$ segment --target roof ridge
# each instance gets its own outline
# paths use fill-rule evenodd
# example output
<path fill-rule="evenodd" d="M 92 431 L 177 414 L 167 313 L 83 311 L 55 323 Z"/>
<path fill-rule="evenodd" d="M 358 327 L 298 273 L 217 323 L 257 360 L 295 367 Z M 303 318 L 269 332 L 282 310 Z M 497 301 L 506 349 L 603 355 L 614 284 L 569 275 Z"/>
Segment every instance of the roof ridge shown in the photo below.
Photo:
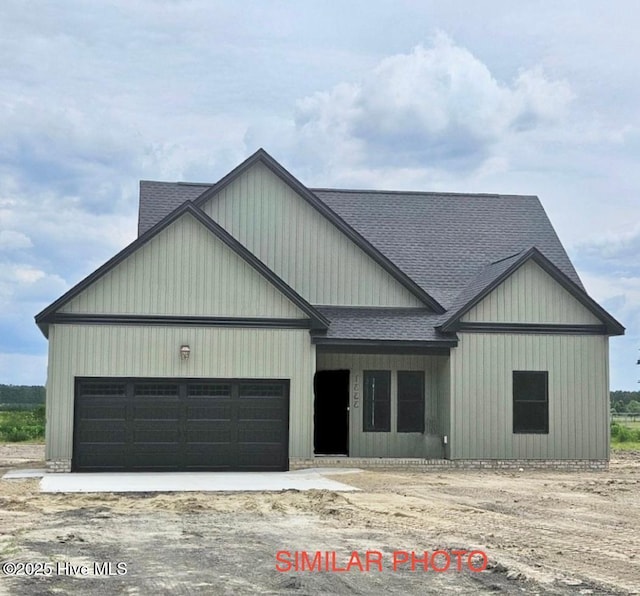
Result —
<path fill-rule="evenodd" d="M 150 180 L 146 179 L 140 179 L 140 183 L 166 184 L 170 185 L 195 186 L 210 187 L 214 185 L 214 183 L 199 182 L 177 181 Z"/>
<path fill-rule="evenodd" d="M 513 197 L 539 199 L 538 195 L 498 193 L 475 193 L 453 192 L 425 191 L 411 191 L 391 190 L 369 189 L 349 189 L 327 188 L 308 188 L 313 192 L 357 193 L 360 194 L 380 194 L 403 195 L 420 195 L 437 196 L 494 197 Z"/>

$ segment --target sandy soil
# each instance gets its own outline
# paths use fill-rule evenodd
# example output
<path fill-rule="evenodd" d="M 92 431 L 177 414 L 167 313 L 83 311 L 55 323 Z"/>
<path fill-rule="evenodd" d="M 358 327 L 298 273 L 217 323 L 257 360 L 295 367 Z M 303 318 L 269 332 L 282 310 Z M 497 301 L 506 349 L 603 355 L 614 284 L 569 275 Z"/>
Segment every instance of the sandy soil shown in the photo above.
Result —
<path fill-rule="evenodd" d="M 38 480 L 0 480 L 0 560 L 90 566 L 89 574 L 83 577 L 63 566 L 49 577 L 0 577 L 0 594 L 445 594 L 631 594 L 640 587 L 640 453 L 614 458 L 609 472 L 577 473 L 543 472 L 442 472 L 368 471 L 335 478 L 363 489 L 359 492 L 339 494 L 327 491 L 223 494 L 219 493 L 45 495 L 38 492 Z M 440 573 L 391 568 L 393 551 L 433 551 L 437 549 L 481 549 L 490 557 L 489 569 L 481 573 L 451 571 Z M 277 572 L 276 555 L 278 550 L 337 551 L 337 564 L 344 567 L 351 552 L 381 551 L 384 570 L 337 572 Z M 0 474 L 10 467 L 38 467 L 43 446 L 0 446 Z M 95 576 L 92 562 L 113 562 L 112 577 Z M 115 576 L 117 562 L 126 562 L 127 575 Z"/>

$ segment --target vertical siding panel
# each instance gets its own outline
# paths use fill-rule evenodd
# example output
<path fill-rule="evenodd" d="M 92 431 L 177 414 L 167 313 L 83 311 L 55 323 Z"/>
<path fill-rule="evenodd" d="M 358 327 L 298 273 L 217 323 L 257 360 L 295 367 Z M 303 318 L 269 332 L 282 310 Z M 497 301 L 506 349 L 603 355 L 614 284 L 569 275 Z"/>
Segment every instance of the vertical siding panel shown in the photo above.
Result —
<path fill-rule="evenodd" d="M 563 430 L 562 453 L 569 454 L 571 451 L 571 444 L 572 430 L 570 426 L 571 419 L 570 416 L 570 395 L 568 387 L 562 386 L 561 388 L 563 400 L 562 403 L 562 417 L 561 421 Z M 567 337 L 561 338 L 563 367 L 569 377 L 571 376 L 571 364 L 572 366 L 571 356 L 569 353 L 569 343 Z M 560 385 L 559 381 L 556 377 L 556 389 Z"/>
<path fill-rule="evenodd" d="M 501 372 L 501 389 L 502 402 L 508 414 L 505 421 L 504 433 L 505 453 L 505 458 L 513 458 L 518 457 L 516 450 L 514 436 L 512 431 L 513 427 L 513 401 L 512 397 L 513 393 L 512 372 L 519 368 L 519 362 L 514 359 L 514 348 L 513 343 L 514 337 L 506 334 L 503 338 L 493 337 L 493 341 L 502 346 L 504 357 L 504 368 Z M 499 339 L 503 339 L 502 343 Z"/>
<path fill-rule="evenodd" d="M 577 364 L 576 378 L 581 380 L 577 394 L 577 398 L 574 402 L 574 414 L 576 421 L 577 453 L 583 453 L 588 452 L 588 439 L 584 422 L 584 417 L 589 414 L 588 409 L 589 394 L 593 385 L 590 372 L 589 363 L 589 350 L 584 336 L 578 338 L 579 342 Z"/>
<path fill-rule="evenodd" d="M 504 420 L 504 408 L 498 399 L 490 399 L 487 408 L 490 418 L 491 429 L 490 434 L 490 452 L 495 453 L 499 453 L 500 447 L 498 440 Z M 496 342 L 491 339 L 493 338 L 488 338 L 488 347 L 490 355 L 489 368 L 489 383 L 495 394 L 498 390 L 498 386 L 499 374 L 501 369 L 499 355 Z"/>
<path fill-rule="evenodd" d="M 464 406 L 460 412 L 460 416 L 462 425 L 462 457 L 469 458 L 470 426 L 470 418 L 471 414 L 470 410 L 471 392 L 471 384 L 475 374 L 475 360 L 470 358 L 471 342 L 462 345 L 464 357 L 464 362 L 469 362 L 469 369 L 465 374 L 463 386 L 463 402 Z"/>
<path fill-rule="evenodd" d="M 458 449 L 459 449 L 458 430 L 457 422 L 460 399 L 460 382 L 462 377 L 460 352 L 461 348 L 459 343 L 457 348 L 453 348 L 450 352 L 450 362 L 449 387 L 450 391 L 449 410 L 449 456 L 453 459 L 460 457 Z"/>
<path fill-rule="evenodd" d="M 595 421 L 597 441 L 594 446 L 595 453 L 607 450 L 606 446 L 606 430 L 609 426 L 609 404 L 604 405 L 599 403 L 597 397 L 599 392 L 603 391 L 608 392 L 609 386 L 603 381 L 607 376 L 605 369 L 605 362 L 598 359 L 596 350 L 594 346 L 592 357 L 594 364 L 594 381 L 593 404 L 594 409 L 599 409 L 601 412 L 601 422 Z M 608 339 L 602 336 L 600 349 L 608 352 L 608 346 L 604 347 Z"/>

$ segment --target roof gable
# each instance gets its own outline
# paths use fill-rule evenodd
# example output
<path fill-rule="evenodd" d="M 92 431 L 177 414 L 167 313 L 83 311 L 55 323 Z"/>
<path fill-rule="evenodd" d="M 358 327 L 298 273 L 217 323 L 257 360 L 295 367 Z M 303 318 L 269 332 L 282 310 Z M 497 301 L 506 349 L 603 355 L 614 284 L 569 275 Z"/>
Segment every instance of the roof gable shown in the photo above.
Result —
<path fill-rule="evenodd" d="M 36 322 L 46 335 L 48 324 L 55 321 L 56 316 L 61 317 L 66 315 L 58 313 L 68 304 L 91 286 L 102 279 L 132 255 L 145 246 L 176 221 L 187 214 L 193 217 L 226 246 L 257 272 L 298 308 L 309 316 L 311 327 L 318 329 L 326 329 L 329 323 L 327 319 L 285 283 L 234 238 L 214 222 L 204 213 L 190 202 L 186 202 L 154 227 L 148 231 L 94 272 L 75 286 L 36 316 Z"/>
<path fill-rule="evenodd" d="M 593 315 L 594 319 L 574 320 L 566 320 L 562 322 L 570 324 L 594 323 L 596 319 L 604 325 L 607 334 L 612 335 L 624 334 L 624 327 L 600 306 L 580 287 L 570 279 L 535 247 L 488 265 L 475 277 L 461 293 L 454 303 L 451 314 L 438 328 L 444 332 L 450 332 L 458 330 L 468 314 L 487 297 L 528 263 L 534 263 L 586 310 L 584 311 L 574 309 L 573 316 L 577 317 L 584 316 L 581 312 L 587 312 Z M 527 321 L 521 321 L 531 323 L 546 322 L 554 323 L 558 321 Z M 557 300 L 559 295 L 553 296 Z M 538 282 L 536 286 L 542 285 Z"/>
<path fill-rule="evenodd" d="M 262 148 L 246 160 L 217 183 L 203 192 L 193 203 L 207 210 L 206 204 L 210 205 L 212 200 L 258 165 L 263 166 L 328 221 L 397 282 L 405 288 L 423 304 L 429 306 L 434 312 L 443 313 L 444 309 L 426 290 L 418 285 L 390 260 L 320 200 L 267 153 Z M 222 223 L 216 216 L 212 217 Z"/>

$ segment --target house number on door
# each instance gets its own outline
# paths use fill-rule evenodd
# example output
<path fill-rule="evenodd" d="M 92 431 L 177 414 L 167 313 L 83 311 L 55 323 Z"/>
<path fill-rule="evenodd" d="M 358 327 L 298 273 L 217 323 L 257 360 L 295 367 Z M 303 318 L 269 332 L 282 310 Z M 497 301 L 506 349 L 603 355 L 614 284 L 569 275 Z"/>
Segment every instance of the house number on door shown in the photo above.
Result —
<path fill-rule="evenodd" d="M 360 390 L 359 375 L 354 373 L 353 394 L 353 407 L 357 409 L 360 405 Z"/>

